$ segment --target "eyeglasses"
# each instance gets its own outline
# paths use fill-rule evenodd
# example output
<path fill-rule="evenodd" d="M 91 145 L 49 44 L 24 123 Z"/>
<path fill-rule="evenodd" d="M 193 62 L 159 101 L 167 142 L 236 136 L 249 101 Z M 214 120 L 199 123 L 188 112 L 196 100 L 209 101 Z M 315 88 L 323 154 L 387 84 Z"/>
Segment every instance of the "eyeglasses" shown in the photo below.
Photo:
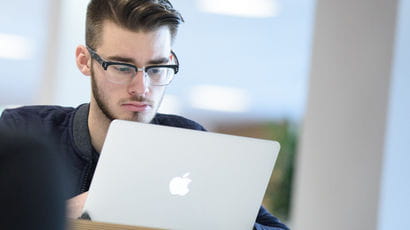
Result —
<path fill-rule="evenodd" d="M 148 76 L 150 84 L 154 86 L 161 86 L 168 85 L 172 80 L 179 69 L 179 63 L 177 57 L 173 51 L 171 51 L 175 64 L 169 65 L 157 65 L 147 66 L 139 68 L 134 65 L 126 63 L 115 62 L 107 61 L 103 60 L 94 50 L 87 46 L 87 48 L 90 53 L 92 58 L 96 60 L 103 68 L 106 72 L 107 78 L 110 82 L 118 84 L 129 84 L 134 77 L 136 76 L 138 71 L 142 71 L 144 73 L 144 77 Z"/>

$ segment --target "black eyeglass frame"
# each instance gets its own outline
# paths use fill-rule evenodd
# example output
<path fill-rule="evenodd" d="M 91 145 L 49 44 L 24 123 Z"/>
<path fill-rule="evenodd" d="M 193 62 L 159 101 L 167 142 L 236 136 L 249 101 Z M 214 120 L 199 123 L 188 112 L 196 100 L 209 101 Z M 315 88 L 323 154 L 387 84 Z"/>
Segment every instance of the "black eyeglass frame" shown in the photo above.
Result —
<path fill-rule="evenodd" d="M 106 61 L 97 54 L 93 49 L 88 46 L 87 47 L 87 48 L 92 58 L 96 60 L 103 68 L 106 71 L 109 66 L 112 65 L 124 65 L 135 69 L 136 72 L 141 71 L 145 72 L 146 74 L 149 69 L 161 67 L 172 68 L 174 71 L 174 75 L 178 74 L 179 68 L 179 62 L 177 57 L 175 53 L 171 49 L 171 53 L 175 58 L 175 63 L 177 64 L 169 65 L 151 65 L 140 68 L 134 65 L 126 63 L 120 62 L 116 62 Z M 164 85 L 168 85 L 172 80 L 171 78 L 171 81 L 167 84 Z"/>

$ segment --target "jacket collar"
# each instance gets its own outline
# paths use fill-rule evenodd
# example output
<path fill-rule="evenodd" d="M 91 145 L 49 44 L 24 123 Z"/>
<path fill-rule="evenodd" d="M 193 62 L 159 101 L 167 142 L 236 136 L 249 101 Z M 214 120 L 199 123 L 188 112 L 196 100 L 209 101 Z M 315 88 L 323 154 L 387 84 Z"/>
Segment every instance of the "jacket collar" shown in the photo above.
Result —
<path fill-rule="evenodd" d="M 73 133 L 74 143 L 80 152 L 82 156 L 89 160 L 91 160 L 93 155 L 93 152 L 96 152 L 92 146 L 91 141 L 91 139 L 88 127 L 89 104 L 87 103 L 88 104 L 83 104 L 78 107 L 76 113 L 74 114 L 73 127 Z"/>

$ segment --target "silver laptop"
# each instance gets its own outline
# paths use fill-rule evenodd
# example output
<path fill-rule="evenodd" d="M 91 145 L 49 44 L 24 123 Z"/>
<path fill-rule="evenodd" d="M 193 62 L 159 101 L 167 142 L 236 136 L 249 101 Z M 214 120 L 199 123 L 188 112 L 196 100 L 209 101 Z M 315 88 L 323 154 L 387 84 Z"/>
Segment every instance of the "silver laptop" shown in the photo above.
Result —
<path fill-rule="evenodd" d="M 128 225 L 170 229 L 193 230 L 225 229 L 248 230 L 252 229 L 280 148 L 278 142 L 272 141 L 170 127 L 126 121 L 116 120 L 111 123 L 95 173 L 84 209 L 94 221 Z"/>

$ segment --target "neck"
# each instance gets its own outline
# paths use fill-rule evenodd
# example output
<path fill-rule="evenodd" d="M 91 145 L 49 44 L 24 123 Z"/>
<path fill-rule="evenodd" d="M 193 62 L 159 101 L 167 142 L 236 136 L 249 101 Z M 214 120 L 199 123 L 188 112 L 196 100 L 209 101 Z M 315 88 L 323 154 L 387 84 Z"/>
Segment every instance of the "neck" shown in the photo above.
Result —
<path fill-rule="evenodd" d="M 93 102 L 90 102 L 90 107 L 88 119 L 88 126 L 90 134 L 91 140 L 92 145 L 97 152 L 101 153 L 102 147 L 104 143 L 107 134 L 108 128 L 111 122 L 103 113 L 95 102 L 91 101 Z"/>

